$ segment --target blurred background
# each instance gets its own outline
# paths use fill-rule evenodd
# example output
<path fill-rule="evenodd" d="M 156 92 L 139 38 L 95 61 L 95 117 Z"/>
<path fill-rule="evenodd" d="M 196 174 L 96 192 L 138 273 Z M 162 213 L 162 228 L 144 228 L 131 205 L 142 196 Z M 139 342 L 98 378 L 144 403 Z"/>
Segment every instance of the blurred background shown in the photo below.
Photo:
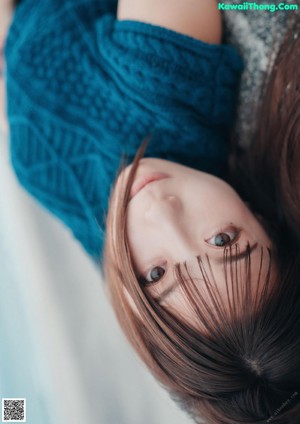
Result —
<path fill-rule="evenodd" d="M 0 133 L 0 350 L 0 398 L 27 398 L 27 422 L 31 424 L 79 424 L 88 423 L 111 424 L 191 424 L 192 420 L 179 409 L 143 366 L 121 333 L 105 294 L 99 271 L 66 229 L 20 187 L 10 165 L 8 140 Z"/>

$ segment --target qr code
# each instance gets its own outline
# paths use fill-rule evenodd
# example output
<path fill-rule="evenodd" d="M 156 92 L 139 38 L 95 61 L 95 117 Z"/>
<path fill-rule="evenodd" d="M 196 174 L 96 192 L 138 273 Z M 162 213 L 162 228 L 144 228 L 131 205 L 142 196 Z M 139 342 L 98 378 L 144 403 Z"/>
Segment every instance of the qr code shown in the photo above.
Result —
<path fill-rule="evenodd" d="M 26 399 L 22 398 L 12 398 L 10 399 L 6 398 L 2 398 L 2 422 L 26 422 Z"/>

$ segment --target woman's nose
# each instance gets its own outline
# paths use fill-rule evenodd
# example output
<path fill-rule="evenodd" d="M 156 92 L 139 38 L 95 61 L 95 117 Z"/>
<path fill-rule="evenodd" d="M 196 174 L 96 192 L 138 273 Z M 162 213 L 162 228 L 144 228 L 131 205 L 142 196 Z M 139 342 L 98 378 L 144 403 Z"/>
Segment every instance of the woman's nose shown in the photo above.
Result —
<path fill-rule="evenodd" d="M 145 216 L 146 220 L 149 224 L 162 224 L 166 222 L 170 223 L 174 221 L 178 223 L 182 217 L 183 211 L 183 207 L 182 203 L 178 197 L 173 195 L 169 195 L 154 201 L 151 205 L 145 212 Z"/>
<path fill-rule="evenodd" d="M 192 226 L 190 222 L 188 222 L 184 212 L 183 204 L 179 198 L 175 196 L 168 196 L 158 201 L 155 201 L 145 213 L 145 225 L 149 226 L 159 241 L 161 247 L 165 246 L 175 254 L 176 252 L 176 257 L 172 258 L 176 261 L 186 257 L 193 243 Z"/>

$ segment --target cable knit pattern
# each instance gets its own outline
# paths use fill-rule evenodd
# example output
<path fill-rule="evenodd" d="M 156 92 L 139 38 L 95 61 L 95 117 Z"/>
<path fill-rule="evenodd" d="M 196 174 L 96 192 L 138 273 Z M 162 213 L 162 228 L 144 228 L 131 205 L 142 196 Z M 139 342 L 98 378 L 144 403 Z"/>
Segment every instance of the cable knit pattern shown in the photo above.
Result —
<path fill-rule="evenodd" d="M 40 0 L 23 0 L 17 10 L 6 44 L 8 107 L 11 156 L 13 166 L 21 184 L 47 208 L 63 221 L 95 260 L 101 258 L 109 196 L 123 153 L 131 162 L 142 140 L 150 133 L 153 137 L 145 156 L 164 158 L 219 175 L 223 172 L 226 163 L 228 135 L 234 116 L 236 91 L 242 67 L 241 59 L 232 47 L 224 45 L 210 45 L 164 28 L 136 21 L 116 21 L 116 1 L 82 0 Z"/>

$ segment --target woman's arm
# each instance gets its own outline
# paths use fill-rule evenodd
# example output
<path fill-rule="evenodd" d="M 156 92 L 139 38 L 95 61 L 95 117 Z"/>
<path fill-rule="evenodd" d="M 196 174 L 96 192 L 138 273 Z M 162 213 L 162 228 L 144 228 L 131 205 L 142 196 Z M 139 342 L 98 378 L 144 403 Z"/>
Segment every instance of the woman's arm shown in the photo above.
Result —
<path fill-rule="evenodd" d="M 117 16 L 119 20 L 135 20 L 165 27 L 208 43 L 220 43 L 222 35 L 222 25 L 220 11 L 219 12 L 216 0 L 119 0 Z"/>

